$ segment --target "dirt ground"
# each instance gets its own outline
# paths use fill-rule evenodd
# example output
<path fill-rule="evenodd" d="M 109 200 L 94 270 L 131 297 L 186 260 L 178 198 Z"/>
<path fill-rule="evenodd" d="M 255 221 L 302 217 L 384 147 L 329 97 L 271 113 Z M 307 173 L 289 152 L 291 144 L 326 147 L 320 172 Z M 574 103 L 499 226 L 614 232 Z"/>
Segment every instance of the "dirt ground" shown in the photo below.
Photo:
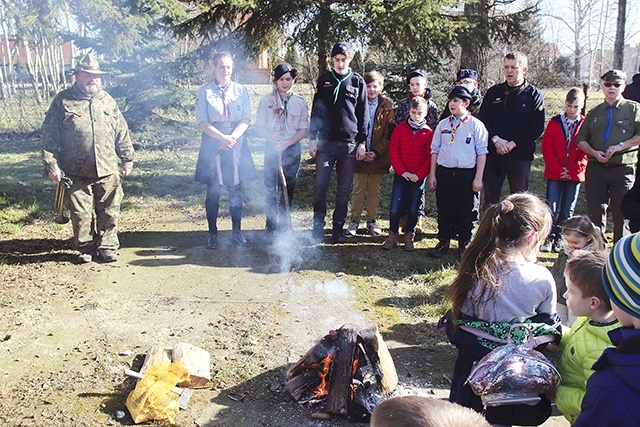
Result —
<path fill-rule="evenodd" d="M 402 251 L 381 258 L 371 247 L 380 243 L 377 238 L 361 237 L 339 246 L 311 245 L 307 231 L 296 231 L 293 240 L 267 246 L 262 237 L 262 218 L 250 218 L 243 223 L 251 244 L 243 249 L 229 243 L 230 232 L 221 231 L 221 247 L 215 251 L 205 250 L 205 220 L 177 212 L 145 212 L 144 218 L 122 216 L 120 261 L 110 264 L 77 264 L 70 249 L 71 226 L 61 227 L 47 221 L 28 226 L 19 234 L 0 242 L 2 288 L 0 296 L 0 424 L 8 426 L 89 426 L 133 424 L 123 402 L 135 383 L 122 375 L 123 368 L 139 369 L 145 352 L 151 345 L 185 342 L 202 347 L 211 353 L 212 388 L 195 390 L 188 407 L 177 416 L 177 426 L 351 426 L 347 419 L 334 416 L 331 421 L 314 421 L 309 415 L 323 408 L 297 405 L 283 386 L 284 371 L 326 333 L 346 323 L 365 325 L 376 323 L 381 328 L 401 378 L 397 394 L 418 394 L 436 397 L 446 396 L 455 353 L 434 326 L 434 320 L 381 316 L 378 308 L 394 305 L 382 298 L 371 305 L 356 301 L 354 287 L 358 285 L 402 295 L 403 282 L 397 266 L 403 264 Z M 555 416 L 544 425 L 567 426 L 561 417 Z M 297 230 L 310 229 L 303 219 L 297 220 Z M 230 225 L 223 219 L 219 229 L 230 230 Z M 371 274 L 376 267 L 384 268 L 385 274 Z"/>

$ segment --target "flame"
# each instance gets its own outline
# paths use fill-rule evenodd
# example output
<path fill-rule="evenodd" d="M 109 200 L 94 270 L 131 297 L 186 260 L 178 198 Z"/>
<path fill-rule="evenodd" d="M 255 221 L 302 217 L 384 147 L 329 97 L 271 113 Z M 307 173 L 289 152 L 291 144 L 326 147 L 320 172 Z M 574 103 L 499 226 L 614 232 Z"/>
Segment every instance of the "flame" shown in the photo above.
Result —
<path fill-rule="evenodd" d="M 358 368 L 359 360 L 356 358 L 353 363 L 352 368 L 351 376 L 354 377 L 356 373 Z"/>
<path fill-rule="evenodd" d="M 328 395 L 328 382 L 327 377 L 329 373 L 330 367 L 334 356 L 330 353 L 323 359 L 322 364 L 322 368 L 320 372 L 319 371 L 319 376 L 321 381 L 314 391 L 316 398 L 321 398 Z"/>

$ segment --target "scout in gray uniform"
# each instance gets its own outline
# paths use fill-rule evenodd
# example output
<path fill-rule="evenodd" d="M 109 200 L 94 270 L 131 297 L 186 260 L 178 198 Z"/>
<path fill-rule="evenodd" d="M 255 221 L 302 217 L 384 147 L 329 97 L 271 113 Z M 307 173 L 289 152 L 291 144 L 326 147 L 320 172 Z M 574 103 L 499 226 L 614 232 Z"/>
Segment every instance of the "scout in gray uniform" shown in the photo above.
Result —
<path fill-rule="evenodd" d="M 117 233 L 117 222 L 123 195 L 119 172 L 125 177 L 132 171 L 134 152 L 127 124 L 114 99 L 102 89 L 101 77 L 109 73 L 100 70 L 98 62 L 90 55 L 86 55 L 79 63 L 74 72 L 76 80 L 75 84 L 57 95 L 48 110 L 42 127 L 42 158 L 48 177 L 57 182 L 65 175 L 72 180 L 71 188 L 66 192 L 65 203 L 71 214 L 75 246 L 80 251 L 79 262 L 91 262 L 96 255 L 105 262 L 117 261 L 119 244 Z"/>
<path fill-rule="evenodd" d="M 640 104 L 626 100 L 622 96 L 625 86 L 626 74 L 619 70 L 608 70 L 601 78 L 605 101 L 589 111 L 584 123 L 577 136 L 577 146 L 588 155 L 588 163 L 586 171 L 585 184 L 587 208 L 591 221 L 602 230 L 603 234 L 606 229 L 606 219 L 607 207 L 610 207 L 614 225 L 614 243 L 629 232 L 628 222 L 623 216 L 620 208 L 623 197 L 634 184 L 637 150 L 629 149 L 640 144 Z"/>
<path fill-rule="evenodd" d="M 215 53 L 213 58 L 215 77 L 212 81 L 200 88 L 197 95 L 196 114 L 196 123 L 202 132 L 202 141 L 195 171 L 195 180 L 207 184 L 207 189 L 205 205 L 209 231 L 209 236 L 206 244 L 208 249 L 218 249 L 217 222 L 219 210 L 219 203 L 222 187 L 227 188 L 229 209 L 232 221 L 232 240 L 237 245 L 246 245 L 247 241 L 241 232 L 242 204 L 242 184 L 256 178 L 256 174 L 250 151 L 243 136 L 249 125 L 251 117 L 250 99 L 247 89 L 242 85 L 231 81 L 233 66 L 233 60 L 229 52 Z"/>

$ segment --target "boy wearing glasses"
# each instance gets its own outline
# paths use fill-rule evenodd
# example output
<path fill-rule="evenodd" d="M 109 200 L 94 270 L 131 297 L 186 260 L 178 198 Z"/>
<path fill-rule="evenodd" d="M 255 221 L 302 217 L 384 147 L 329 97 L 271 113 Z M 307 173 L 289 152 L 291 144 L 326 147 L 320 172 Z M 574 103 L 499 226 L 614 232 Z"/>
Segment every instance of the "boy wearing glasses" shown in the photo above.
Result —
<path fill-rule="evenodd" d="M 604 236 L 606 225 L 607 206 L 610 206 L 614 225 L 613 236 L 615 242 L 629 233 L 628 221 L 624 217 L 620 209 L 622 198 L 633 185 L 635 178 L 635 167 L 637 160 L 637 150 L 630 149 L 640 144 L 640 104 L 623 98 L 622 93 L 625 88 L 626 74 L 620 70 L 610 70 L 601 76 L 601 86 L 606 100 L 588 112 L 585 122 L 577 135 L 577 146 L 588 155 L 585 184 L 587 208 L 591 221 L 602 230 Z"/>

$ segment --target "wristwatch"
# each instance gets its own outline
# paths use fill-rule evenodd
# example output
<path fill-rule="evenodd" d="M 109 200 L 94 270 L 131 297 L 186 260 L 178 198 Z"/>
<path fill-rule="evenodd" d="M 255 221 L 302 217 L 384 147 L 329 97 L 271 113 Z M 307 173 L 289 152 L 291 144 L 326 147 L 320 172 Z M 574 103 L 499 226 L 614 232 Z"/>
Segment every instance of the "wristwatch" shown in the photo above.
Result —
<path fill-rule="evenodd" d="M 491 140 L 495 145 L 499 140 L 500 138 L 496 135 L 494 135 Z"/>

